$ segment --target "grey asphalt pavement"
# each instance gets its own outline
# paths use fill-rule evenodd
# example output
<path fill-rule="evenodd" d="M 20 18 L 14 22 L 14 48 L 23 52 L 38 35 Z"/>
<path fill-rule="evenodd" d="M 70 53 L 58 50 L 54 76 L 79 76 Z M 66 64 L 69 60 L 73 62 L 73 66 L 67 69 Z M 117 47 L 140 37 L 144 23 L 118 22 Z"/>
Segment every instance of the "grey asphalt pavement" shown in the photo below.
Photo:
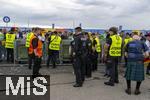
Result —
<path fill-rule="evenodd" d="M 56 69 L 49 68 L 43 67 L 39 72 L 45 75 L 50 75 L 50 100 L 150 100 L 150 76 L 146 76 L 146 78 L 144 82 L 142 83 L 141 90 L 142 94 L 137 96 L 133 95 L 135 94 L 129 95 L 128 95 L 124 92 L 126 88 L 126 83 L 124 77 L 124 69 L 120 68 L 120 76 L 119 74 L 120 83 L 115 85 L 114 87 L 105 86 L 103 83 L 109 79 L 105 77 L 103 77 L 104 71 L 104 65 L 100 66 L 98 71 L 93 73 L 92 78 L 86 80 L 84 83 L 83 87 L 78 88 L 74 88 L 72 85 L 74 84 L 75 76 L 74 78 L 72 66 L 58 66 L 58 68 Z M 0 75 L 30 75 L 32 74 L 32 70 L 30 70 L 25 66 L 9 67 L 11 66 L 1 66 L 0 69 Z M 134 93 L 135 85 L 136 85 L 135 82 L 132 82 L 132 93 Z"/>

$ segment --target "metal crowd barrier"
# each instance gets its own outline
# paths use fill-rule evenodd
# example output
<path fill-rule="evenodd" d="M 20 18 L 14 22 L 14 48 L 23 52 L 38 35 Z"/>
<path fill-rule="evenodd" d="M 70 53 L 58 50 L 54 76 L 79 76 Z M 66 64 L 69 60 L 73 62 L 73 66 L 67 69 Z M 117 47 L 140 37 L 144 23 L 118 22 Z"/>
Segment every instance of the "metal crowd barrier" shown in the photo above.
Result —
<path fill-rule="evenodd" d="M 61 62 L 70 62 L 71 59 L 70 58 L 69 50 L 70 44 L 72 40 L 70 39 L 65 39 L 67 40 L 62 40 L 61 48 L 59 56 L 60 55 L 60 57 L 59 57 Z"/>
<path fill-rule="evenodd" d="M 28 52 L 26 47 L 25 46 L 25 40 L 17 40 L 15 41 L 14 50 L 14 65 L 16 61 L 17 62 L 27 62 L 28 60 Z M 59 54 L 59 63 L 62 64 L 65 62 L 69 62 L 71 61 L 69 51 L 70 44 L 72 40 L 70 39 L 64 39 L 66 40 L 62 40 L 62 41 Z M 48 44 L 45 42 L 43 45 L 43 55 L 42 59 L 43 63 L 46 63 L 48 55 Z M 99 56 L 99 62 L 100 60 L 102 61 L 104 51 L 103 44 L 104 46 L 104 41 L 101 41 L 102 52 Z"/>
<path fill-rule="evenodd" d="M 28 61 L 28 52 L 26 47 L 25 46 L 25 40 L 21 39 L 22 40 L 18 39 L 17 39 L 14 44 L 14 64 L 17 60 L 18 62 L 21 61 Z"/>
<path fill-rule="evenodd" d="M 19 39 L 17 39 L 14 44 L 14 64 L 17 62 L 27 62 L 28 60 L 28 52 L 26 47 L 25 46 L 25 40 Z M 66 61 L 70 61 L 69 48 L 71 40 L 62 40 L 61 49 L 59 53 L 59 63 L 61 64 Z M 48 55 L 48 44 L 45 42 L 43 45 L 43 55 L 42 59 L 43 63 L 46 63 Z"/>

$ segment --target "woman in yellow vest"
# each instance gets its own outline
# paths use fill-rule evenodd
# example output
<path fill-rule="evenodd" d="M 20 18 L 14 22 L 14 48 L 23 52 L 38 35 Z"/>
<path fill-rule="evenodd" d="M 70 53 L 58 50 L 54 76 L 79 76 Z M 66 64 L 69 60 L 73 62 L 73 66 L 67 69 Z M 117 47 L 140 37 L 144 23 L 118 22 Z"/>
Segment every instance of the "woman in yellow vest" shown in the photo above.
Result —
<path fill-rule="evenodd" d="M 119 59 L 121 56 L 122 39 L 118 34 L 117 36 L 118 32 L 118 29 L 115 27 L 111 27 L 109 30 L 110 38 L 106 41 L 105 48 L 106 49 L 105 54 L 105 58 L 107 58 L 107 62 L 109 66 L 110 75 L 110 79 L 109 81 L 104 83 L 106 85 L 113 86 L 116 84 L 114 83 L 119 83 L 118 76 L 118 63 Z"/>
<path fill-rule="evenodd" d="M 14 44 L 16 37 L 16 33 L 15 35 L 16 31 L 16 28 L 14 27 L 12 28 L 11 28 L 10 32 L 6 34 L 6 40 L 5 47 L 7 51 L 7 62 L 11 61 L 13 64 L 14 58 Z"/>
<path fill-rule="evenodd" d="M 48 41 L 49 41 L 48 44 L 48 54 L 47 67 L 49 67 L 49 65 L 50 59 L 52 61 L 53 67 L 54 68 L 56 68 L 56 65 L 57 59 L 59 55 L 59 53 L 61 41 L 62 40 L 58 33 L 57 33 L 55 30 L 49 38 Z"/>

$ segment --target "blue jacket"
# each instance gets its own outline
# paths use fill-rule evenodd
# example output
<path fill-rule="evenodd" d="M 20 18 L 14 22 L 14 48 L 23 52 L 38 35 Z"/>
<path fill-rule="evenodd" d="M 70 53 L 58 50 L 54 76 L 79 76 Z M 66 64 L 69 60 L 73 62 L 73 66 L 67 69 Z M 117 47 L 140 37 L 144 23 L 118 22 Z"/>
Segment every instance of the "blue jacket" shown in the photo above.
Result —
<path fill-rule="evenodd" d="M 148 48 L 145 43 L 139 40 L 135 40 L 130 42 L 129 42 L 126 47 L 125 51 L 126 51 L 128 55 L 128 59 L 127 57 L 128 61 L 143 61 L 144 59 L 144 55 L 142 54 L 148 50 Z"/>

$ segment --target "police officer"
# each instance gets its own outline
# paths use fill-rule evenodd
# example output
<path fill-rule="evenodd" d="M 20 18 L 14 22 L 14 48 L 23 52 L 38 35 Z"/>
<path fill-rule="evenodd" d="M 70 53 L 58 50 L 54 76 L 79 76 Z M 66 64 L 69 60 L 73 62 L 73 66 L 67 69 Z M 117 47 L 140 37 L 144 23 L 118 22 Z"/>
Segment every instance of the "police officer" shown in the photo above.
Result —
<path fill-rule="evenodd" d="M 54 68 L 56 68 L 56 65 L 57 59 L 59 55 L 60 46 L 62 39 L 61 38 L 55 30 L 49 38 L 48 41 L 49 41 L 48 44 L 48 54 L 47 67 L 49 67 L 49 65 L 50 59 L 52 61 L 53 67 Z"/>
<path fill-rule="evenodd" d="M 109 30 L 110 37 L 106 43 L 106 46 L 105 57 L 107 57 L 109 61 L 106 61 L 110 63 L 108 64 L 111 65 L 109 70 L 110 72 L 110 79 L 109 81 L 104 83 L 105 85 L 114 86 L 115 83 L 119 83 L 118 76 L 118 62 L 119 58 L 121 55 L 122 39 L 118 34 L 117 36 L 118 30 L 116 27 L 111 27 Z"/>
<path fill-rule="evenodd" d="M 30 45 L 31 38 L 34 36 L 34 28 L 32 28 L 32 31 L 27 34 L 26 37 L 26 42 L 25 46 L 27 47 L 28 51 L 28 65 L 29 63 L 28 68 L 31 69 L 31 68 L 34 57 L 34 55 L 29 53 Z"/>
<path fill-rule="evenodd" d="M 76 79 L 76 84 L 72 86 L 77 87 L 82 87 L 83 83 L 85 79 L 85 60 L 84 62 L 85 58 L 84 51 L 84 46 L 87 44 L 83 41 L 85 41 L 85 39 L 82 33 L 82 31 L 81 27 L 77 27 L 75 28 L 74 43 L 75 41 L 74 50 L 74 54 L 73 52 L 74 56 L 74 62 L 73 66 L 74 64 L 73 68 L 74 66 L 74 71 Z"/>
<path fill-rule="evenodd" d="M 92 51 L 92 42 L 88 33 L 86 32 L 85 31 L 84 35 L 86 39 L 86 43 L 85 54 L 85 72 L 86 78 L 91 78 L 92 76 L 92 65 L 91 61 Z"/>
<path fill-rule="evenodd" d="M 11 28 L 10 32 L 6 34 L 6 42 L 5 47 L 7 51 L 7 62 L 11 61 L 12 63 L 14 60 L 14 44 L 16 36 L 15 32 L 16 34 L 16 28 L 14 27 L 12 28 Z"/>
<path fill-rule="evenodd" d="M 30 54 L 34 55 L 34 60 L 33 73 L 33 77 L 31 78 L 34 78 L 40 75 L 39 71 L 41 67 L 42 55 L 43 54 L 42 50 L 43 44 L 42 39 L 41 41 L 38 37 L 40 34 L 40 28 L 35 28 L 34 32 L 34 36 L 32 38 L 30 42 Z"/>
<path fill-rule="evenodd" d="M 92 37 L 93 41 L 92 44 L 93 52 L 92 56 L 93 54 L 92 59 L 92 69 L 93 71 L 97 71 L 98 67 L 97 69 L 98 63 L 98 55 L 100 54 L 101 50 L 99 38 L 97 37 L 95 33 L 92 33 Z"/>

